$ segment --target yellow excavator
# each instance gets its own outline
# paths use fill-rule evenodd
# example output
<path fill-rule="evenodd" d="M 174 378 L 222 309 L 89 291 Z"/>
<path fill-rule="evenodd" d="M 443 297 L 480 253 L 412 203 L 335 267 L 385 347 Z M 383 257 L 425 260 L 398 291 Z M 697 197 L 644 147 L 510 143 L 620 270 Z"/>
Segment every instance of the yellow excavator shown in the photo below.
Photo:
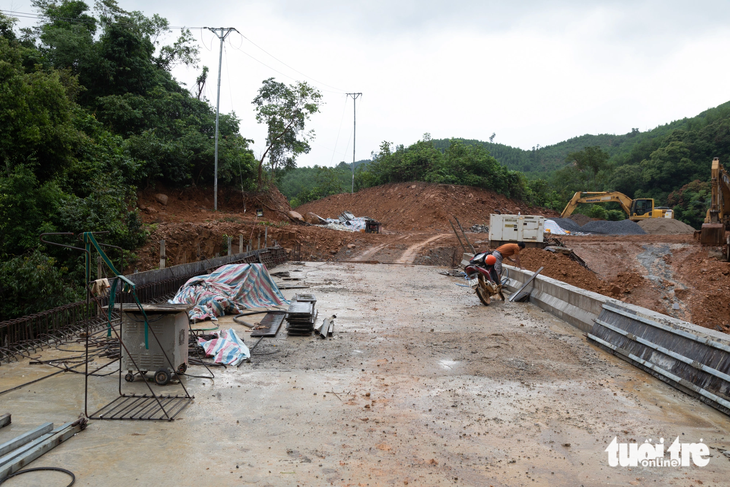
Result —
<path fill-rule="evenodd" d="M 627 214 L 630 220 L 635 221 L 639 221 L 651 218 L 673 218 L 673 209 L 666 207 L 655 207 L 653 198 L 644 198 L 632 199 L 622 193 L 614 191 L 615 192 L 576 192 L 572 199 L 570 200 L 561 214 L 561 218 L 566 218 L 571 215 L 579 203 L 600 203 L 617 202 Z"/>
<path fill-rule="evenodd" d="M 703 245 L 708 245 L 719 246 L 725 244 L 725 234 L 726 230 L 730 230 L 730 177 L 727 171 L 720 163 L 719 158 L 713 158 L 711 169 L 711 204 L 701 228 L 700 236 L 700 240 Z M 730 257 L 730 243 L 728 246 L 728 253 Z"/>

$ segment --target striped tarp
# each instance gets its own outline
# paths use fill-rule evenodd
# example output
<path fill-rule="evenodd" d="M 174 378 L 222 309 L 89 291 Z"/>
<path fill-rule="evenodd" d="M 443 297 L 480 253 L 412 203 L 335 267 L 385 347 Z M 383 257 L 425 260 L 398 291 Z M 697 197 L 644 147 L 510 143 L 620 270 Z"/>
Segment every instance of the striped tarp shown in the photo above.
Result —
<path fill-rule="evenodd" d="M 199 337 L 198 342 L 204 349 L 206 356 L 210 356 L 214 357 L 214 362 L 228 365 L 237 366 L 250 357 L 250 351 L 243 341 L 238 337 L 233 329 L 228 329 L 213 333 L 219 337 L 208 341 Z"/>
<path fill-rule="evenodd" d="M 274 282 L 263 264 L 230 264 L 221 267 L 209 275 L 197 276 L 189 279 L 169 302 L 173 304 L 192 304 L 196 306 L 188 313 L 192 320 L 202 320 L 209 318 L 216 320 L 218 316 L 222 316 L 227 313 L 238 313 L 247 308 L 275 306 L 288 303 Z"/>

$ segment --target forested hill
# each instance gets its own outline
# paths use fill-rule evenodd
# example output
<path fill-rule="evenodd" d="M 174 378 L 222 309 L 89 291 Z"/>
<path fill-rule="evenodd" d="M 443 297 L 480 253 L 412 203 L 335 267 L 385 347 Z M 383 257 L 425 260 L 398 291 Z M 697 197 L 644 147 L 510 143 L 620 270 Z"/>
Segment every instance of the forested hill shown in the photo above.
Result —
<path fill-rule="evenodd" d="M 597 146 L 609 154 L 611 163 L 617 165 L 633 160 L 638 153 L 644 154 L 647 148 L 657 149 L 668 136 L 676 130 L 696 132 L 709 125 L 730 118 L 730 101 L 717 107 L 706 110 L 694 117 L 674 121 L 645 132 L 634 129 L 629 133 L 620 135 L 602 134 L 596 135 L 584 134 L 550 146 L 536 146 L 530 149 L 525 150 L 498 143 L 467 139 L 455 139 L 467 145 L 481 145 L 498 161 L 510 169 L 523 172 L 530 178 L 545 177 L 569 164 L 566 159 L 569 154 L 580 151 L 587 147 Z M 433 139 L 433 144 L 437 149 L 446 150 L 453 139 Z"/>
<path fill-rule="evenodd" d="M 479 145 L 486 149 L 495 159 L 510 169 L 519 171 L 532 176 L 543 176 L 566 165 L 566 158 L 569 153 L 579 151 L 588 146 L 600 146 L 612 154 L 631 135 L 624 135 L 620 136 L 604 134 L 600 135 L 590 135 L 586 134 L 551 146 L 542 147 L 538 145 L 529 150 L 525 150 L 498 143 L 480 141 L 471 139 L 455 139 L 466 145 Z M 440 150 L 446 150 L 451 143 L 451 139 L 433 139 L 433 145 Z"/>

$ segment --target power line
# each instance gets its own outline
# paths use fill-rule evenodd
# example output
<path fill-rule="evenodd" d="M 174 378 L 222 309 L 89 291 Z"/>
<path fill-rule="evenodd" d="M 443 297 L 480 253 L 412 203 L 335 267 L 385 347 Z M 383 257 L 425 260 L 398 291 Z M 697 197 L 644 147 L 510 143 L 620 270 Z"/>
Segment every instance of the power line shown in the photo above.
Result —
<path fill-rule="evenodd" d="M 335 146 L 334 145 L 332 156 L 330 164 L 332 164 L 335 156 L 336 155 L 337 147 L 344 119 L 346 108 L 346 102 L 343 106 L 343 110 L 340 122 L 336 139 Z M 346 95 L 345 101 L 347 100 L 347 96 Z M 348 141 L 348 147 L 349 145 L 349 139 Z"/>
<path fill-rule="evenodd" d="M 332 86 L 322 82 L 310 77 L 298 70 L 294 68 L 282 61 L 261 47 L 256 44 L 245 36 L 239 33 L 243 39 L 245 39 L 257 48 L 280 63 L 299 74 L 307 78 L 316 83 L 336 90 L 341 93 L 344 93 L 344 90 Z"/>
<path fill-rule="evenodd" d="M 298 81 L 297 79 L 267 64 L 240 48 L 237 48 L 232 45 L 229 39 L 229 44 L 232 48 L 237 50 L 241 52 L 253 60 L 265 67 L 283 76 L 284 77 L 294 81 Z M 321 91 L 329 93 L 342 94 L 345 92 L 341 91 L 336 91 L 321 89 Z M 309 79 L 313 81 L 313 78 L 310 78 L 305 75 L 302 75 Z M 314 81 L 317 83 L 327 86 L 326 84 Z"/>

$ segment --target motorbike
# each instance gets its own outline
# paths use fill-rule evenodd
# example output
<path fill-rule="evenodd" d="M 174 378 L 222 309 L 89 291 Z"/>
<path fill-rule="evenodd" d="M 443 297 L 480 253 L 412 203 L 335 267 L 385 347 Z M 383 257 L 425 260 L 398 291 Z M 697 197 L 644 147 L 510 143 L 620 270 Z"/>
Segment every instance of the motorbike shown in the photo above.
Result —
<path fill-rule="evenodd" d="M 489 253 L 485 252 L 474 256 L 464 268 L 470 287 L 474 289 L 481 302 L 488 307 L 493 296 L 498 295 L 504 301 L 504 296 L 502 293 L 502 286 L 494 266 L 496 262 L 496 258 Z"/>

